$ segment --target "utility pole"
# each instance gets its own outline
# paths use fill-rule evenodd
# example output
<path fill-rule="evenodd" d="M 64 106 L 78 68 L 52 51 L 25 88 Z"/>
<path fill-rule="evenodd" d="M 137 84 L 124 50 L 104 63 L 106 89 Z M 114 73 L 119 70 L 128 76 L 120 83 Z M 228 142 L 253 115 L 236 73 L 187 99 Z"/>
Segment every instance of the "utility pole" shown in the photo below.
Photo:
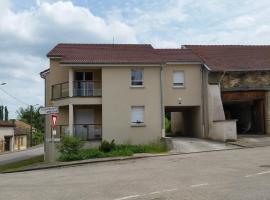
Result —
<path fill-rule="evenodd" d="M 30 146 L 31 148 L 33 144 L 32 137 L 32 128 L 33 130 L 32 125 L 33 111 L 33 105 L 30 105 Z"/>

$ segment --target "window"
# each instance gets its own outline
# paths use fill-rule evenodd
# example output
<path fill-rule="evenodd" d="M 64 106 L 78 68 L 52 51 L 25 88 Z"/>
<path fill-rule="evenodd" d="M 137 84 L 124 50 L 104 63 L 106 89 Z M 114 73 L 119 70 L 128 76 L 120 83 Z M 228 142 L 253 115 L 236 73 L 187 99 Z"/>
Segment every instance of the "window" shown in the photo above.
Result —
<path fill-rule="evenodd" d="M 144 122 L 144 106 L 132 106 L 131 109 L 131 123 L 134 124 L 143 124 Z"/>
<path fill-rule="evenodd" d="M 131 72 L 131 85 L 136 87 L 137 86 L 143 86 L 143 70 L 137 69 L 133 69 Z"/>
<path fill-rule="evenodd" d="M 75 72 L 75 80 L 78 81 L 89 81 L 93 80 L 93 73 L 91 72 Z"/>
<path fill-rule="evenodd" d="M 173 87 L 184 87 L 184 72 L 182 71 L 174 71 L 173 74 Z"/>

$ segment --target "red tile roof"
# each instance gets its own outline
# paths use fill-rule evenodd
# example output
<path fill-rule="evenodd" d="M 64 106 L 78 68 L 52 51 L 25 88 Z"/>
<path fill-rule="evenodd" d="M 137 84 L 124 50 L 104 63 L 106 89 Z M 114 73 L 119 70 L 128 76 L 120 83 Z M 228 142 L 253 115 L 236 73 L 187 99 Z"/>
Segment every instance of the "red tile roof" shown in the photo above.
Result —
<path fill-rule="evenodd" d="M 155 53 L 154 49 L 151 45 L 143 44 L 138 44 L 140 45 L 134 44 L 59 44 L 51 50 L 47 55 L 49 57 L 61 57 L 61 63 L 82 63 L 105 64 L 110 64 L 119 63 L 123 64 L 134 63 L 143 63 L 152 64 L 159 63 L 162 61 L 159 55 Z"/>
<path fill-rule="evenodd" d="M 201 62 L 201 59 L 189 49 L 155 49 L 156 52 L 162 57 L 165 62 Z"/>
<path fill-rule="evenodd" d="M 15 127 L 15 124 L 11 121 L 6 121 L 0 120 L 0 127 Z"/>
<path fill-rule="evenodd" d="M 184 45 L 187 49 L 192 49 L 194 53 L 196 53 L 212 71 L 239 71 L 262 70 L 270 70 L 270 46 L 242 45 Z"/>
<path fill-rule="evenodd" d="M 136 64 L 134 63 L 143 64 L 158 64 L 166 62 L 171 61 L 187 62 L 200 61 L 199 57 L 194 54 L 191 50 L 181 49 L 154 49 L 151 45 L 147 44 L 58 44 L 46 55 L 49 57 L 61 57 L 61 63 L 68 64 L 90 64 Z"/>

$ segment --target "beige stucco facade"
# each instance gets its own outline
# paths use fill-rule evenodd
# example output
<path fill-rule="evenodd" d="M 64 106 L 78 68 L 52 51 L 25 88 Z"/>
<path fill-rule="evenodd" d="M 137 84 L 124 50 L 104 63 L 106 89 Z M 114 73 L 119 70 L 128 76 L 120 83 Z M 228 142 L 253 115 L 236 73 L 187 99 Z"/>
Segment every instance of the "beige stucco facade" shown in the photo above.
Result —
<path fill-rule="evenodd" d="M 76 118 L 75 114 L 77 109 L 94 109 L 93 116 L 95 126 L 100 125 L 102 132 L 102 140 L 114 141 L 119 144 L 125 143 L 136 144 L 146 144 L 158 141 L 165 135 L 164 126 L 164 118 L 166 107 L 183 109 L 190 108 L 185 115 L 185 126 L 190 128 L 185 129 L 190 135 L 203 138 L 202 110 L 201 64 L 196 64 L 178 63 L 163 65 L 138 65 L 90 66 L 71 65 L 67 66 L 60 65 L 59 60 L 50 60 L 50 71 L 45 77 L 46 106 L 55 106 L 59 107 L 57 126 L 61 126 L 61 129 L 64 134 L 73 135 L 76 130 Z M 78 97 L 73 94 L 74 75 L 76 71 L 85 72 L 95 72 L 94 81 L 101 81 L 101 96 L 83 97 Z M 60 137 L 60 133 L 52 137 L 51 117 L 46 115 L 46 138 L 45 151 L 48 152 L 45 156 L 46 160 L 54 160 L 56 155 L 55 144 L 51 139 L 53 137 Z M 133 106 L 144 106 L 144 123 L 139 125 L 135 125 L 131 123 L 131 110 Z M 69 95 L 63 98 L 55 99 L 52 98 L 52 85 L 67 83 Z M 134 69 L 143 69 L 143 87 L 131 87 L 131 71 Z M 177 88 L 173 87 L 173 75 L 174 71 L 184 71 L 185 83 L 183 88 Z M 58 132 L 60 128 L 56 128 Z M 54 159 L 53 157 L 48 155 L 54 155 Z"/>
<path fill-rule="evenodd" d="M 136 68 L 136 66 L 132 67 L 118 67 L 102 68 L 102 107 L 103 139 L 110 140 L 114 139 L 118 143 L 131 143 L 138 144 L 154 142 L 161 138 L 161 117 L 160 77 L 160 67 L 144 67 L 144 82 L 143 87 L 135 88 L 131 86 L 131 69 Z M 139 127 L 131 125 L 131 106 L 144 106 L 145 112 L 145 121 L 144 125 Z"/>
<path fill-rule="evenodd" d="M 201 65 L 199 64 L 167 64 L 164 69 L 164 106 L 200 106 L 201 104 L 202 95 L 201 90 L 202 89 L 201 84 Z M 184 87 L 174 87 L 173 84 L 173 72 L 175 72 L 176 71 L 180 71 L 184 72 L 184 78 L 185 80 Z M 181 98 L 181 104 L 179 104 L 179 98 Z"/>

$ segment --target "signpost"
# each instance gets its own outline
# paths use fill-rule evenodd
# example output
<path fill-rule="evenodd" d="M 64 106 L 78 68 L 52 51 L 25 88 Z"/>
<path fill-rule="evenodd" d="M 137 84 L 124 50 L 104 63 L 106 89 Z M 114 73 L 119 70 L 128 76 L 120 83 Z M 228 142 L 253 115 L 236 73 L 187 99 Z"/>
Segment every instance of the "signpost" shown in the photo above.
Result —
<path fill-rule="evenodd" d="M 57 115 L 59 112 L 59 108 L 57 107 L 50 106 L 48 107 L 42 107 L 39 109 L 39 113 L 43 115 L 51 115 L 52 125 L 52 133 L 51 137 L 52 141 L 54 139 L 53 136 L 57 134 L 56 129 L 56 122 L 58 117 Z"/>
<path fill-rule="evenodd" d="M 47 114 L 55 114 L 59 113 L 59 111 L 58 107 L 42 107 L 39 109 L 39 113 L 42 114 L 46 115 Z"/>

